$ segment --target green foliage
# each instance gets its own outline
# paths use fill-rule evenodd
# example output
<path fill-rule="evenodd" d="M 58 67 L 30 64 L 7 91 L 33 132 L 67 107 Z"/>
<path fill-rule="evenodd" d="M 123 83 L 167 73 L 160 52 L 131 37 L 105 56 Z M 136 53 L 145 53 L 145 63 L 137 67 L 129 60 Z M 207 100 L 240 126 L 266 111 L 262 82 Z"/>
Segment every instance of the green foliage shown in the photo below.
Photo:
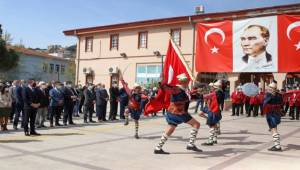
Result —
<path fill-rule="evenodd" d="M 70 79 L 69 81 L 75 82 L 76 71 L 76 67 L 75 60 L 69 60 L 68 62 L 67 69 L 65 73 Z"/>
<path fill-rule="evenodd" d="M 152 89 L 154 87 L 158 87 L 158 81 L 153 80 L 152 79 L 150 83 L 149 81 L 149 83 L 144 85 L 145 88 L 148 89 Z"/>
<path fill-rule="evenodd" d="M 2 71 L 11 69 L 17 66 L 19 58 L 19 54 L 13 50 L 11 49 L 7 49 L 6 46 L 6 42 L 4 40 L 0 39 L 0 70 Z"/>

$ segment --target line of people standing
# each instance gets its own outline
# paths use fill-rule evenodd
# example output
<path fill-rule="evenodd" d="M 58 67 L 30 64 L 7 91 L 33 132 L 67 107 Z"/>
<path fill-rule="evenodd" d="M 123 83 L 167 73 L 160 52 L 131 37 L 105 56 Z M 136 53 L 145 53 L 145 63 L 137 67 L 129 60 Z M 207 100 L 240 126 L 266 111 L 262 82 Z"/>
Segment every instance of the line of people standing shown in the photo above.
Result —
<path fill-rule="evenodd" d="M 231 95 L 232 107 L 232 116 L 239 116 L 244 114 L 244 110 L 248 118 L 249 117 L 250 117 L 252 112 L 253 117 L 260 115 L 258 114 L 263 115 L 263 105 L 264 95 L 265 95 L 264 91 L 260 88 L 259 92 L 260 93 L 255 96 L 251 96 L 251 97 L 245 95 L 242 91 L 242 90 L 241 86 L 238 86 L 234 92 L 233 91 Z"/>

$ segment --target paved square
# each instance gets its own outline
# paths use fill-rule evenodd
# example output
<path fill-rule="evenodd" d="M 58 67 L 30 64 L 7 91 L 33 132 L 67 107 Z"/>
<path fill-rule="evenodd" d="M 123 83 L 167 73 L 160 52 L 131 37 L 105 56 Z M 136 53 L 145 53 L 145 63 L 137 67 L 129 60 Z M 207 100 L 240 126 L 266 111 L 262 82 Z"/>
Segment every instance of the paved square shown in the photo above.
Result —
<path fill-rule="evenodd" d="M 275 170 L 280 169 L 298 169 L 300 165 L 300 122 L 283 118 L 279 129 L 284 152 L 270 152 L 266 149 L 273 145 L 271 136 L 264 118 L 260 117 L 256 118 L 242 116 L 238 117 L 231 117 L 229 112 L 224 112 L 221 126 L 222 132 L 218 139 L 218 144 L 214 146 L 201 146 L 201 143 L 206 141 L 208 134 L 208 128 L 205 124 L 205 120 L 193 114 L 193 116 L 201 122 L 201 126 L 196 143 L 205 152 L 197 153 L 185 149 L 189 137 L 189 133 L 191 128 L 186 125 L 180 125 L 173 135 L 167 142 L 164 149 L 172 154 L 168 155 L 153 155 L 153 149 L 158 142 L 166 125 L 166 123 L 163 117 L 149 118 L 142 118 L 140 125 L 140 133 L 141 139 L 137 140 L 133 138 L 134 130 L 134 123 L 130 122 L 129 126 L 124 127 L 122 122 L 112 122 L 82 125 L 82 119 L 75 121 L 79 125 L 72 127 L 66 127 L 50 129 L 39 129 L 38 131 L 43 136 L 35 137 L 24 137 L 22 130 L 14 131 L 10 131 L 0 134 L 0 167 L 4 170 L 17 169 L 28 170 L 40 169 L 47 170 L 107 170 L 154 170 L 191 170 L 208 169 L 213 170 L 230 169 L 234 170 L 241 169 L 245 170 L 260 169 L 271 169 Z"/>

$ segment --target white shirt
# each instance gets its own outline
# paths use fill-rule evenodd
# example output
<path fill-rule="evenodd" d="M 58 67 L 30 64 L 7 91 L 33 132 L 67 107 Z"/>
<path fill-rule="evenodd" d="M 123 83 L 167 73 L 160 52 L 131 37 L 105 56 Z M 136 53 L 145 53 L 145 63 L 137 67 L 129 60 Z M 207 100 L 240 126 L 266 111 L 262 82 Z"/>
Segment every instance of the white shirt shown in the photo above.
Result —
<path fill-rule="evenodd" d="M 241 71 L 250 72 L 266 72 L 275 71 L 275 67 L 272 61 L 267 62 L 266 53 L 264 50 L 264 52 L 254 57 L 249 55 L 248 62 L 249 63 L 245 63 L 242 67 L 241 65 Z"/>

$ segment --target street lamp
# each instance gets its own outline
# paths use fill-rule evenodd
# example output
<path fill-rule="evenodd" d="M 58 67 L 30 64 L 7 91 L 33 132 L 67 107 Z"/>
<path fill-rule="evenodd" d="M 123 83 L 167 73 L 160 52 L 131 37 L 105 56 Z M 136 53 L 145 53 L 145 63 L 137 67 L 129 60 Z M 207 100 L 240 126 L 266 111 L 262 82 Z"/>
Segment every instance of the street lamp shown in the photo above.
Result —
<path fill-rule="evenodd" d="M 160 51 L 155 51 L 153 52 L 154 56 L 159 57 L 161 57 L 161 66 L 162 70 L 161 71 L 163 70 L 163 61 L 164 55 L 161 55 Z"/>

